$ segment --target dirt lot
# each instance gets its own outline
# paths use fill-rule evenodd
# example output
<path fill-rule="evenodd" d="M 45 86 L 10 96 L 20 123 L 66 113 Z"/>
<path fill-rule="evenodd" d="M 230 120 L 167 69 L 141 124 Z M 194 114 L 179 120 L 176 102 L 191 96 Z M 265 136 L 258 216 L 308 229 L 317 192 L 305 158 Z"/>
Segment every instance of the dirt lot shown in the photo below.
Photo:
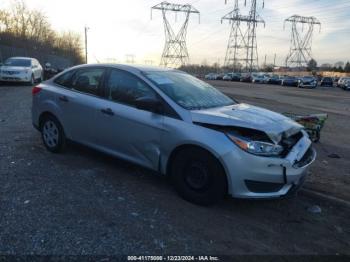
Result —
<path fill-rule="evenodd" d="M 47 152 L 41 142 L 39 133 L 32 128 L 30 112 L 31 102 L 31 88 L 23 86 L 0 86 L 0 254 L 89 254 L 93 255 L 138 254 L 150 255 L 161 254 L 214 254 L 218 255 L 241 254 L 350 254 L 350 211 L 348 207 L 300 192 L 298 198 L 270 201 L 247 201 L 227 199 L 217 206 L 206 208 L 196 206 L 186 202 L 178 197 L 166 179 L 139 167 L 77 145 L 70 145 L 64 154 L 56 155 Z M 290 111 L 304 113 L 325 111 L 331 114 L 323 135 L 322 142 L 317 146 L 319 157 L 305 186 L 346 200 L 350 200 L 349 189 L 349 110 L 350 94 L 337 90 L 303 90 L 270 86 L 257 86 L 220 82 L 215 82 L 216 86 L 240 100 L 267 107 L 279 111 Z M 322 208 L 322 213 L 312 213 L 307 209 L 317 204 Z M 332 153 L 340 154 L 341 159 L 332 159 L 327 156 Z"/>

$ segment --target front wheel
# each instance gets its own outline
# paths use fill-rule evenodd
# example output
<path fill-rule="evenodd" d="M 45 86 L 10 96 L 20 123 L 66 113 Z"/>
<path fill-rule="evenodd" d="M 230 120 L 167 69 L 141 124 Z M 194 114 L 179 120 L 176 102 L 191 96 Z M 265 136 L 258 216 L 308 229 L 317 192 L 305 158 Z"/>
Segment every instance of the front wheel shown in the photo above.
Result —
<path fill-rule="evenodd" d="M 218 202 L 223 199 L 227 192 L 227 182 L 225 173 L 219 161 L 207 151 L 197 148 L 191 148 L 178 152 L 172 163 L 171 170 L 171 179 L 174 186 L 179 195 L 186 200 L 199 205 L 207 206 Z"/>
<path fill-rule="evenodd" d="M 34 86 L 35 84 L 35 80 L 34 75 L 32 75 L 30 81 L 27 83 L 31 86 Z"/>
<path fill-rule="evenodd" d="M 50 115 L 49 115 L 45 117 L 41 123 L 41 129 L 42 139 L 44 144 L 48 151 L 55 153 L 58 153 L 62 151 L 65 145 L 65 135 L 62 127 L 58 120 L 54 117 Z"/>

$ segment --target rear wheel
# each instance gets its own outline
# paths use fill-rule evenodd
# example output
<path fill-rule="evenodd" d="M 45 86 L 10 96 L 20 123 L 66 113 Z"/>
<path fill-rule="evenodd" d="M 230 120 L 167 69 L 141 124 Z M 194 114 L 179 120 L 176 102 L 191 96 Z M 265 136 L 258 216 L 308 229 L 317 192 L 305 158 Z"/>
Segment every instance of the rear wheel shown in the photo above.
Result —
<path fill-rule="evenodd" d="M 50 115 L 48 115 L 44 117 L 44 118 L 41 122 L 41 129 L 42 139 L 45 146 L 49 151 L 54 153 L 58 153 L 62 151 L 65 145 L 65 135 L 62 127 L 58 120 L 54 117 Z"/>
<path fill-rule="evenodd" d="M 172 161 L 171 170 L 170 168 L 172 182 L 179 195 L 186 200 L 199 205 L 210 205 L 216 203 L 222 199 L 223 199 L 227 192 L 227 183 L 225 173 L 221 165 L 216 158 L 206 151 L 199 148 L 192 148 L 179 151 Z"/>

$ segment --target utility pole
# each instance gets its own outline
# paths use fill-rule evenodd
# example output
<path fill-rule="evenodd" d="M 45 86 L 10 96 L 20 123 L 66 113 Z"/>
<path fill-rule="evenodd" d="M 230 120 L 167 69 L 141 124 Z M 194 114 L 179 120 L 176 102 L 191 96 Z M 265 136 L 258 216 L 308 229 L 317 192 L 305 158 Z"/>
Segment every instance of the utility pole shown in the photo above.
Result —
<path fill-rule="evenodd" d="M 157 5 L 156 5 L 151 8 L 151 20 L 152 18 L 152 10 L 158 10 L 162 11 L 165 35 L 165 43 L 161 59 L 160 65 L 164 67 L 179 67 L 188 63 L 189 61 L 189 57 L 186 42 L 186 37 L 190 14 L 196 14 L 200 15 L 200 12 L 191 5 L 188 4 L 184 5 L 176 4 L 172 4 L 167 2 L 163 2 Z M 167 17 L 167 12 L 174 12 L 176 16 L 180 12 L 185 13 L 185 20 L 182 25 L 179 32 L 175 34 Z"/>
<path fill-rule="evenodd" d="M 312 38 L 313 34 L 314 26 L 317 25 L 321 28 L 321 24 L 317 18 L 313 17 L 309 17 L 294 15 L 284 20 L 284 27 L 287 22 L 291 23 L 292 25 L 291 40 L 291 44 L 289 53 L 286 58 L 285 62 L 286 66 L 295 66 L 299 68 L 305 67 L 309 61 L 312 57 Z M 308 26 L 307 27 L 306 33 L 302 33 L 304 26 Z"/>
<path fill-rule="evenodd" d="M 274 64 L 273 62 L 275 68 L 276 64 L 276 52 L 274 55 Z"/>
<path fill-rule="evenodd" d="M 88 44 L 87 44 L 88 42 L 87 33 L 89 29 L 89 28 L 85 26 L 84 30 L 85 28 L 85 61 L 87 65 L 88 62 Z"/>

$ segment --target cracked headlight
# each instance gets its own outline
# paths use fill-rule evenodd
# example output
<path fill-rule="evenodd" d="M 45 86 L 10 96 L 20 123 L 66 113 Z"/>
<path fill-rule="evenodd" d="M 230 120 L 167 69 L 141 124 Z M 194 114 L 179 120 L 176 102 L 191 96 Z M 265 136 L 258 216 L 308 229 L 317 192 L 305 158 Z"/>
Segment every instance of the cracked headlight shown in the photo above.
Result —
<path fill-rule="evenodd" d="M 282 146 L 266 142 L 258 141 L 248 141 L 239 137 L 227 133 L 227 135 L 231 141 L 233 141 L 238 147 L 247 152 L 255 155 L 264 156 L 278 156 L 282 153 L 284 149 Z"/>

